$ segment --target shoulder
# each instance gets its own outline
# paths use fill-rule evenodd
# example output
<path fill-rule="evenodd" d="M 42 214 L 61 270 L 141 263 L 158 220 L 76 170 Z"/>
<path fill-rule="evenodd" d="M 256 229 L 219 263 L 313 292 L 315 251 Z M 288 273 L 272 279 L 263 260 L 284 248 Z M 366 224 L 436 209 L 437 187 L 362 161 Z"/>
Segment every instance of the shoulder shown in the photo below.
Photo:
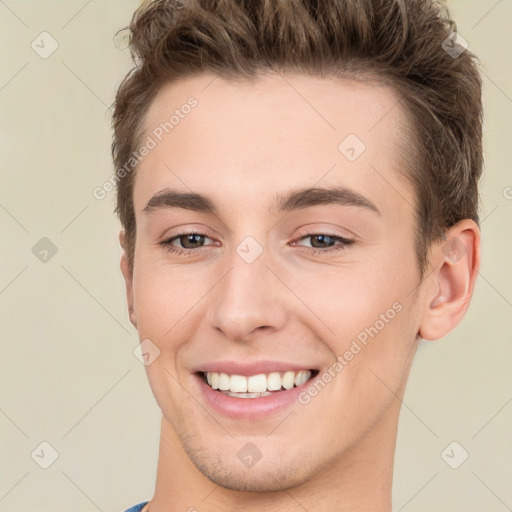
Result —
<path fill-rule="evenodd" d="M 125 512 L 141 512 L 143 508 L 148 502 L 149 501 L 144 501 L 126 510 Z"/>

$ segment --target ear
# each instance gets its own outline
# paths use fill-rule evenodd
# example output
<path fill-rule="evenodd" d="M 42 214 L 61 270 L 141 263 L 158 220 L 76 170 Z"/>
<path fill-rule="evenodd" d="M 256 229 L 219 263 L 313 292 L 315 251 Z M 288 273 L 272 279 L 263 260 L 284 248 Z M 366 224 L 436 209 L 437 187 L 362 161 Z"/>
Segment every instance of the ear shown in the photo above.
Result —
<path fill-rule="evenodd" d="M 129 266 L 127 254 L 127 250 L 125 237 L 125 233 L 124 229 L 120 231 L 119 238 L 120 244 L 123 250 L 120 262 L 120 266 L 125 282 L 126 293 L 129 316 L 131 322 L 134 327 L 137 328 L 137 322 L 136 315 L 134 310 L 133 291 L 133 274 Z"/>
<path fill-rule="evenodd" d="M 446 240 L 432 247 L 432 260 L 434 269 L 427 278 L 429 282 L 425 299 L 424 310 L 418 335 L 425 340 L 437 340 L 445 336 L 455 328 L 465 315 L 471 299 L 480 265 L 480 231 L 475 222 L 469 219 L 464 219 L 451 228 L 446 233 Z"/>

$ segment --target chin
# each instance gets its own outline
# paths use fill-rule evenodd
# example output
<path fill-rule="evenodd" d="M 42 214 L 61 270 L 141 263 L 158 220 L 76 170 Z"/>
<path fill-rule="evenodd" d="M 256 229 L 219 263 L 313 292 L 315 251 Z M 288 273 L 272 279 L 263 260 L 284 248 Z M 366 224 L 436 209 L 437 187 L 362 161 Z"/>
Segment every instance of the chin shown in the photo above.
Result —
<path fill-rule="evenodd" d="M 308 480 L 308 475 L 299 475 L 291 469 L 287 469 L 279 466 L 275 466 L 271 468 L 261 467 L 259 469 L 253 468 L 243 470 L 233 464 L 225 465 L 217 465 L 216 463 L 199 465 L 192 459 L 198 470 L 206 477 L 214 483 L 224 488 L 239 492 L 277 492 L 291 489 L 300 485 Z"/>
<path fill-rule="evenodd" d="M 239 449 L 233 451 L 231 456 L 231 450 L 224 450 L 213 441 L 197 447 L 197 443 L 190 443 L 191 439 L 182 440 L 184 449 L 194 466 L 207 478 L 214 483 L 224 488 L 240 492 L 275 492 L 296 487 L 306 482 L 312 477 L 314 470 L 309 463 L 305 463 L 302 457 L 296 452 L 292 457 L 298 457 L 297 460 L 286 459 L 282 455 L 270 454 L 266 458 L 265 453 L 261 454 L 261 459 L 257 460 L 252 466 L 246 467 L 243 462 L 245 452 Z M 249 448 L 248 453 L 252 452 Z"/>

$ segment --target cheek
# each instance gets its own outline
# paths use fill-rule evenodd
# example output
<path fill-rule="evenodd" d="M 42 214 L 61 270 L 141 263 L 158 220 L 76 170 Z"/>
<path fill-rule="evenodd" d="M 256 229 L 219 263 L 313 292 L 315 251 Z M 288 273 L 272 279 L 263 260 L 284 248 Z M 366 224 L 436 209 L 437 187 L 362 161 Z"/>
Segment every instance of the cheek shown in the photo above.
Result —
<path fill-rule="evenodd" d="M 139 265 L 134 274 L 134 307 L 137 317 L 139 336 L 160 339 L 168 337 L 175 327 L 186 316 L 187 312 L 197 300 L 196 296 L 198 292 L 194 286 L 185 279 L 179 276 L 179 269 L 171 271 L 149 263 Z"/>
<path fill-rule="evenodd" d="M 153 395 L 162 411 L 166 411 L 170 407 L 174 410 L 179 409 L 183 395 L 180 391 L 181 387 L 178 381 L 180 377 L 178 370 L 180 354 L 182 350 L 181 344 L 188 339 L 188 333 L 183 333 L 183 327 L 186 323 L 182 321 L 186 316 L 187 306 L 175 286 L 170 286 L 169 279 L 161 279 L 165 274 L 159 270 L 158 272 L 150 270 L 155 266 L 147 265 L 144 269 L 134 274 L 134 307 L 137 317 L 137 328 L 140 340 L 144 343 L 150 343 L 152 353 L 157 355 L 152 362 L 145 367 L 146 372 Z"/>
<path fill-rule="evenodd" d="M 192 283 L 184 274 L 183 270 L 179 268 L 172 269 L 152 264 L 140 265 L 134 275 L 134 307 L 137 317 L 137 328 L 140 340 L 150 340 L 156 347 L 162 357 L 158 357 L 152 364 L 146 367 L 147 374 L 155 395 L 164 393 L 171 386 L 175 383 L 173 378 L 182 378 L 180 371 L 182 367 L 180 360 L 186 352 L 189 342 L 193 337 L 196 329 L 204 316 L 200 299 L 205 294 L 205 290 L 200 289 L 197 282 Z"/>
<path fill-rule="evenodd" d="M 385 394 L 391 394 L 386 388 L 386 383 L 395 391 L 407 373 L 416 349 L 415 330 L 416 323 L 415 296 L 411 291 L 415 285 L 414 265 L 402 271 L 396 259 L 389 258 L 387 264 L 368 266 L 359 272 L 343 271 L 336 276 L 333 273 L 328 292 L 322 295 L 322 306 L 320 316 L 330 328 L 331 333 L 325 339 L 333 353 L 342 359 L 344 381 L 348 388 L 364 395 L 370 400 L 381 400 L 379 389 Z M 315 296 L 310 288 L 308 297 Z M 315 306 L 320 307 L 320 300 Z"/>
<path fill-rule="evenodd" d="M 400 297 L 396 283 L 391 284 L 387 282 L 383 272 L 370 271 L 360 265 L 360 268 L 350 267 L 344 267 L 334 268 L 321 277 L 319 273 L 301 278 L 299 290 L 305 304 L 316 316 L 322 320 L 329 329 L 331 337 L 342 340 L 355 337 L 366 327 L 378 320 L 381 314 L 385 314 Z"/>
<path fill-rule="evenodd" d="M 397 408 L 401 402 L 395 398 L 401 396 L 415 352 L 414 344 L 409 337 L 407 313 L 405 307 L 383 326 L 379 322 L 375 327 L 375 320 L 369 320 L 360 331 L 365 336 L 352 337 L 339 341 L 335 351 L 343 368 L 336 379 L 331 402 L 340 404 L 333 412 L 333 424 L 345 425 L 349 428 L 368 430 L 382 420 L 393 403 Z"/>
<path fill-rule="evenodd" d="M 365 404 L 363 409 L 374 411 L 375 418 L 379 416 L 397 396 L 401 396 L 417 347 L 414 331 L 411 327 L 410 309 L 412 305 L 410 301 L 406 302 L 402 299 L 388 304 L 371 312 L 356 336 L 350 339 L 348 351 L 344 353 L 344 358 L 352 357 L 344 369 L 344 377 L 347 390 L 358 397 L 354 405 Z M 357 352 L 353 357 L 351 352 Z"/>

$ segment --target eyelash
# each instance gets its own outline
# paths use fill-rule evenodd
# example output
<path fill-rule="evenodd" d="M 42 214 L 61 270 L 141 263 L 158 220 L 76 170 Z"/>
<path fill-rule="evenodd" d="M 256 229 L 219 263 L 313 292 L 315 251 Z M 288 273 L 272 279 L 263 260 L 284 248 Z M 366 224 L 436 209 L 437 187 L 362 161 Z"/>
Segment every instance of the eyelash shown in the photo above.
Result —
<path fill-rule="evenodd" d="M 351 245 L 355 243 L 355 241 L 338 236 L 325 233 L 311 232 L 305 234 L 295 241 L 300 241 L 305 238 L 309 238 L 315 236 L 324 236 L 332 239 L 341 242 L 339 245 L 326 249 L 309 248 L 302 246 L 308 254 L 314 255 L 338 252 L 344 250 Z M 182 237 L 190 235 L 198 235 L 210 238 L 206 234 L 199 232 L 192 231 L 190 232 L 182 233 L 160 242 L 159 245 L 165 248 L 170 253 L 181 255 L 191 255 L 204 247 L 205 246 L 193 249 L 179 248 L 173 245 L 172 242 Z"/>

